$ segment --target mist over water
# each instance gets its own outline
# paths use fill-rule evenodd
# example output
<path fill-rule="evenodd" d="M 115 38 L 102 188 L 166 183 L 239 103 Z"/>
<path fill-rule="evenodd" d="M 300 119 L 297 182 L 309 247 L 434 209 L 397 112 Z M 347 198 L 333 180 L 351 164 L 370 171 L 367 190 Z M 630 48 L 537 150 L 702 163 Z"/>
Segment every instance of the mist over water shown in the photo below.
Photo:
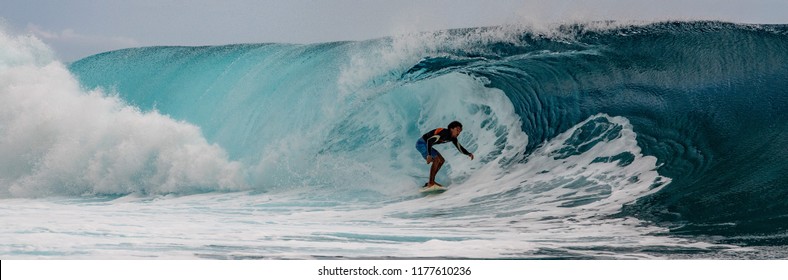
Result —
<path fill-rule="evenodd" d="M 240 176 L 240 164 L 229 160 L 222 148 L 205 140 L 198 127 L 181 121 L 177 121 L 154 111 L 142 113 L 138 108 L 128 105 L 118 97 L 97 90 L 85 91 L 62 63 L 33 55 L 29 58 L 23 58 L 17 61 L 4 61 L 2 68 L 2 130 L 2 192 L 9 196 L 37 197 L 53 195 L 114 194 L 185 192 L 203 189 L 220 190 L 225 188 L 237 190 L 244 186 Z M 33 37 L 11 38 L 3 34 L 3 47 L 15 51 L 27 51 L 46 54 L 47 50 Z"/>

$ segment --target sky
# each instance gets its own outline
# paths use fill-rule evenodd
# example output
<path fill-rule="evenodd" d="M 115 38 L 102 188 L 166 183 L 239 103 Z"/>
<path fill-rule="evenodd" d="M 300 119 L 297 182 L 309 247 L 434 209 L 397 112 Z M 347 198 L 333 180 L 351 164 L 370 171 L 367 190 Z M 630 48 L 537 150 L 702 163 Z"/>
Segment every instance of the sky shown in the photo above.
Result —
<path fill-rule="evenodd" d="M 242 43 L 310 43 L 353 40 L 363 40 L 408 33 L 470 27 L 505 25 L 542 25 L 599 20 L 638 21 L 673 20 L 718 20 L 742 23 L 788 24 L 788 0 L 602 0 L 590 1 L 568 0 L 289 0 L 9 0 L 1 0 L 0 5 L 0 29 L 17 34 L 32 34 L 50 46 L 61 60 L 69 62 L 90 55 L 121 48 L 161 45 L 216 45 Z"/>

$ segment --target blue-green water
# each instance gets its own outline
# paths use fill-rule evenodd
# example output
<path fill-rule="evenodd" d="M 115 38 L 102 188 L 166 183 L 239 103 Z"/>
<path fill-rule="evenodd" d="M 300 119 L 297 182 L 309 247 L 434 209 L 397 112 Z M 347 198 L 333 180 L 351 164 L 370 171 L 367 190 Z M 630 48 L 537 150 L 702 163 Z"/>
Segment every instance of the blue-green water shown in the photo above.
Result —
<path fill-rule="evenodd" d="M 788 28 L 781 25 L 743 25 L 715 22 L 669 22 L 644 25 L 585 24 L 556 27 L 548 32 L 516 27 L 463 29 L 362 41 L 307 45 L 261 44 L 194 47 L 152 47 L 121 50 L 90 56 L 66 66 L 46 60 L 8 60 L 0 69 L 10 74 L 4 80 L 0 134 L 3 138 L 2 189 L 6 216 L 39 217 L 22 221 L 4 218 L 10 242 L 3 244 L 2 255 L 22 258 L 42 256 L 61 258 L 127 256 L 177 258 L 346 258 L 782 258 L 788 232 L 786 137 L 788 130 Z M 459 141 L 477 156 L 472 162 L 448 145 L 437 146 L 449 161 L 437 178 L 451 189 L 439 196 L 420 196 L 416 189 L 426 180 L 428 168 L 413 147 L 420 134 L 454 120 L 465 124 Z M 93 231 L 73 228 L 77 220 L 51 227 L 40 225 L 49 215 L 47 208 L 93 218 Z M 76 248 L 21 238 L 32 233 L 56 237 L 71 234 L 86 247 Z M 37 46 L 6 38 L 11 49 L 38 50 Z M 141 228 L 172 229 L 146 233 Z"/>

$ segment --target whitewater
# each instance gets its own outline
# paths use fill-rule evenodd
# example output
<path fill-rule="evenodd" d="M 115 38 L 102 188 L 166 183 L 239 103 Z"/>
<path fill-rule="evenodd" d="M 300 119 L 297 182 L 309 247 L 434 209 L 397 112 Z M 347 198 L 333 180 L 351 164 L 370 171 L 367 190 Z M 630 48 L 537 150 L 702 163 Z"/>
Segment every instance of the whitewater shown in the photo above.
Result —
<path fill-rule="evenodd" d="M 598 22 L 540 28 L 517 26 L 467 28 L 405 35 L 362 41 L 309 44 L 248 44 L 213 46 L 158 46 L 118 50 L 90 56 L 68 64 L 58 61 L 48 46 L 33 36 L 0 33 L 0 259 L 686 259 L 776 259 L 788 257 L 788 176 L 788 112 L 788 28 L 784 25 L 747 25 L 719 22 L 666 22 L 633 24 Z M 450 190 L 440 195 L 421 195 L 417 189 L 427 181 L 429 168 L 414 147 L 418 136 L 456 120 L 464 123 L 460 143 L 477 156 L 471 161 L 448 144 L 436 147 L 448 161 L 436 178 Z"/>

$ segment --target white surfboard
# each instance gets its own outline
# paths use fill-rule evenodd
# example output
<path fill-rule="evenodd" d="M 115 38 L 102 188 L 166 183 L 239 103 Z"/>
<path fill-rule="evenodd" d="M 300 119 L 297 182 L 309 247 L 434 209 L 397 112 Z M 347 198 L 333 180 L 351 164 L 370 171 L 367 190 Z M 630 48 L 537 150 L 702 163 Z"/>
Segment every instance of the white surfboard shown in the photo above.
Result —
<path fill-rule="evenodd" d="M 422 187 L 420 191 L 421 193 L 426 194 L 436 194 L 445 192 L 448 189 L 445 187 L 437 185 L 434 185 L 430 187 Z"/>

